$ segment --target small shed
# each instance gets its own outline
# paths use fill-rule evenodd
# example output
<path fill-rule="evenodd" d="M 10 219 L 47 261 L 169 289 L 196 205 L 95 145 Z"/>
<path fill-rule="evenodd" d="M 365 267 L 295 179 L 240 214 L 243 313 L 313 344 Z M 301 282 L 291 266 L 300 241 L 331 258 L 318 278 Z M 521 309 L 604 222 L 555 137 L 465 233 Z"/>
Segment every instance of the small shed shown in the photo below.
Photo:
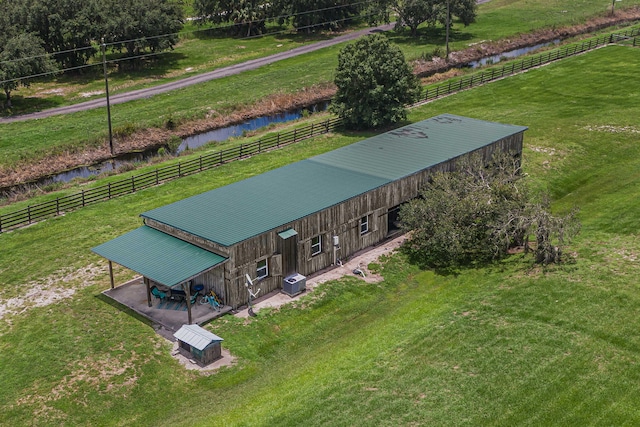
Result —
<path fill-rule="evenodd" d="M 222 357 L 221 352 L 221 343 L 223 339 L 212 333 L 197 325 L 183 325 L 174 335 L 178 342 L 178 348 L 181 354 L 187 357 L 195 359 L 198 364 L 205 366 Z"/>

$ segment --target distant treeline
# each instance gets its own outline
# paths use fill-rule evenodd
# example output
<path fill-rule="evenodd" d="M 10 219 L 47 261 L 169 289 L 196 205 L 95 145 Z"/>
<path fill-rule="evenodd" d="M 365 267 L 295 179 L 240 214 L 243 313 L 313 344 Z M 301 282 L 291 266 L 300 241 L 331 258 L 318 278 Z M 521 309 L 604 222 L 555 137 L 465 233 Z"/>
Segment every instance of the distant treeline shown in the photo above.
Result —
<path fill-rule="evenodd" d="M 172 48 L 178 41 L 177 33 L 182 29 L 184 21 L 183 6 L 176 2 L 164 0 L 7 0 L 0 2 L 0 53 L 17 38 L 30 34 L 30 42 L 39 44 L 63 70 L 85 65 L 89 60 L 99 52 L 97 45 L 103 38 L 111 50 L 119 51 L 133 57 L 145 52 L 158 52 Z"/>

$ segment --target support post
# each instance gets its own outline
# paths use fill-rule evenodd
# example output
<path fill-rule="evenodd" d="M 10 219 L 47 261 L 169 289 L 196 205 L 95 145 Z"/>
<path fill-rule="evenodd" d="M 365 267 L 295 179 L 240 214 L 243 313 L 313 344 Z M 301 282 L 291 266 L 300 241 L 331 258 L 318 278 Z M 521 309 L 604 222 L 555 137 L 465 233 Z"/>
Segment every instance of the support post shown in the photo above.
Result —
<path fill-rule="evenodd" d="M 145 285 L 147 294 L 148 304 L 149 307 L 152 307 L 151 294 L 150 283 L 148 278 L 147 277 L 143 277 L 143 281 Z"/>
<path fill-rule="evenodd" d="M 114 282 L 113 267 L 111 259 L 110 261 L 109 259 L 108 263 L 110 279 L 110 283 L 111 289 L 114 289 Z"/>
<path fill-rule="evenodd" d="M 191 299 L 189 280 L 182 285 L 186 295 L 186 300 L 188 315 L 188 324 L 191 325 L 192 323 Z"/>

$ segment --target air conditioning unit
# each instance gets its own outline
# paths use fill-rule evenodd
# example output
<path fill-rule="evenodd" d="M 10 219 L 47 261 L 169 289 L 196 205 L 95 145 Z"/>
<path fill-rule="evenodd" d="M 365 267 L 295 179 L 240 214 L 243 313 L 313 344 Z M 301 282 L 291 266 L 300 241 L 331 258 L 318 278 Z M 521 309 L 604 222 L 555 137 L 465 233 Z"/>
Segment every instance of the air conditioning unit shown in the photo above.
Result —
<path fill-rule="evenodd" d="M 306 289 L 306 277 L 298 273 L 296 273 L 283 278 L 283 284 L 282 291 L 286 294 L 292 297 L 302 292 Z"/>

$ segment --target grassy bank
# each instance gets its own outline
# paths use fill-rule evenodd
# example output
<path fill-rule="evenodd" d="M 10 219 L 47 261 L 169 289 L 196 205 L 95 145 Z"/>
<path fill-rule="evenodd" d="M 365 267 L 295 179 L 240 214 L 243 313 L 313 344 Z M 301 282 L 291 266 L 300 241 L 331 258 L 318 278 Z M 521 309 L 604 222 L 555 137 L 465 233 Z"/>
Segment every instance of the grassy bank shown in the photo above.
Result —
<path fill-rule="evenodd" d="M 99 293 L 109 287 L 105 262 L 90 253 L 90 248 L 141 224 L 137 213 L 360 139 L 362 135 L 323 137 L 108 202 L 0 236 L 0 297 L 4 302 L 37 286 L 53 291 L 75 290 L 73 297 L 3 318 L 0 328 L 0 425 L 279 425 L 545 425 L 637 425 L 640 419 L 635 397 L 639 393 L 638 285 L 640 162 L 637 143 L 639 105 L 635 88 L 639 86 L 640 49 L 608 47 L 434 102 L 411 111 L 411 122 L 445 112 L 530 127 L 525 136 L 524 168 L 537 186 L 551 189 L 557 209 L 580 205 L 583 230 L 573 247 L 575 262 L 541 271 L 519 254 L 497 265 L 445 277 L 417 269 L 398 256 L 383 265 L 384 283 L 368 285 L 352 277 L 326 285 L 325 291 L 307 297 L 302 306 L 263 312 L 248 324 L 229 316 L 209 326 L 238 358 L 238 364 L 209 377 L 185 371 L 169 356 L 169 346 L 150 326 L 105 301 Z M 133 274 L 118 268 L 118 281 Z"/>
<path fill-rule="evenodd" d="M 218 114 L 224 115 L 240 106 L 249 105 L 274 93 L 293 93 L 302 88 L 332 81 L 339 47 L 331 47 L 300 57 L 269 65 L 258 70 L 218 80 L 144 100 L 112 106 L 112 122 L 117 141 L 138 129 L 166 127 L 168 122 L 180 123 Z M 36 121 L 0 124 L 0 168 L 13 168 L 33 160 L 104 145 L 107 138 L 106 108 Z M 282 35 L 256 39 L 241 40 L 200 37 L 191 35 L 182 42 L 184 46 L 171 53 L 155 67 L 142 73 L 112 73 L 110 87 L 113 93 L 143 87 L 173 79 L 186 73 L 202 72 L 245 60 L 265 55 L 311 41 L 299 36 Z M 542 28 L 554 28 L 582 23 L 588 18 L 603 13 L 601 2 L 583 1 L 578 8 L 574 1 L 563 0 L 558 2 L 491 2 L 480 5 L 477 22 L 467 27 L 455 25 L 451 40 L 452 49 L 461 49 L 481 41 L 502 39 Z M 81 93 L 91 93 L 102 89 L 102 78 L 98 75 L 85 80 L 86 86 L 79 87 L 75 79 L 64 80 L 51 86 L 34 84 L 33 90 L 39 93 L 38 101 L 49 107 L 83 100 Z M 444 35 L 441 29 L 423 31 L 421 37 L 411 38 L 402 34 L 391 35 L 393 41 L 399 44 L 410 60 L 432 53 L 435 48 L 444 44 Z M 43 92 L 60 88 L 69 95 L 48 97 Z M 640 4 L 640 0 L 630 0 L 626 5 Z M 19 104 L 21 91 L 17 91 L 15 102 Z"/>

